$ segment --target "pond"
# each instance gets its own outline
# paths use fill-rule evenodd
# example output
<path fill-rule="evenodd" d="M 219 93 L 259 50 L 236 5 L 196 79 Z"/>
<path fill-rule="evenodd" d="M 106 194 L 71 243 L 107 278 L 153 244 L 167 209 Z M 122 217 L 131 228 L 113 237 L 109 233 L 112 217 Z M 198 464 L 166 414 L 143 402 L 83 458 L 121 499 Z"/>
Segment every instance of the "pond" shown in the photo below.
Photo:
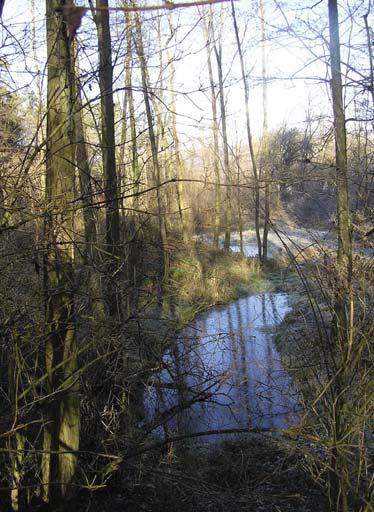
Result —
<path fill-rule="evenodd" d="M 297 393 L 290 376 L 282 367 L 279 354 L 273 340 L 274 330 L 290 309 L 287 295 L 283 293 L 264 293 L 241 298 L 227 305 L 217 307 L 200 316 L 179 334 L 173 349 L 164 357 L 164 368 L 155 378 L 146 399 L 147 418 L 153 418 L 155 426 L 161 422 L 163 426 L 157 429 L 159 436 L 174 433 L 193 433 L 226 429 L 244 429 L 249 427 L 270 428 L 285 428 L 297 422 L 298 412 Z M 213 441 L 219 437 L 215 434 L 204 440 Z"/>

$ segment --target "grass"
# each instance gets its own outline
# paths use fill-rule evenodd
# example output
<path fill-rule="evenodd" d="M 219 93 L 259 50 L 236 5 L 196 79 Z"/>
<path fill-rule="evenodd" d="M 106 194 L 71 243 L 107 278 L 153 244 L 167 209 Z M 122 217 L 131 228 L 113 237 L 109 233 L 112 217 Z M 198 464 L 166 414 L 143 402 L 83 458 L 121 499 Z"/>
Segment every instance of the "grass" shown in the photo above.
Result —
<path fill-rule="evenodd" d="M 174 312 L 179 328 L 193 320 L 201 312 L 215 305 L 225 304 L 250 294 L 256 294 L 268 292 L 296 292 L 300 287 L 300 280 L 297 274 L 281 261 L 269 260 L 269 262 L 261 265 L 257 258 L 247 258 L 239 253 L 227 252 L 217 249 L 210 244 L 198 242 L 189 248 L 183 247 L 179 254 L 175 255 L 171 263 L 170 279 L 167 292 L 176 306 Z"/>
<path fill-rule="evenodd" d="M 268 290 L 269 286 L 267 280 L 262 272 L 257 259 L 252 259 L 241 256 L 240 254 L 220 251 L 207 244 L 197 243 L 194 247 L 176 257 L 172 263 L 169 292 L 173 295 L 173 299 L 177 305 L 176 310 L 176 315 L 181 325 L 189 322 L 200 312 L 212 306 L 229 302 L 251 293 L 257 293 Z"/>

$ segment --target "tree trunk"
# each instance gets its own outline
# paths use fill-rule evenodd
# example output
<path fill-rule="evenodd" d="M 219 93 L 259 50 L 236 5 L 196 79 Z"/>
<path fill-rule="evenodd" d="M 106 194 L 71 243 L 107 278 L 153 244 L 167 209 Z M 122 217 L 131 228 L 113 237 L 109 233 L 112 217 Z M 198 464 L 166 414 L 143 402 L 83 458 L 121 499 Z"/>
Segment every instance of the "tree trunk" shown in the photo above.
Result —
<path fill-rule="evenodd" d="M 214 244 L 217 249 L 219 246 L 219 241 L 221 221 L 220 217 L 221 197 L 220 169 L 219 148 L 219 138 L 218 117 L 217 110 L 216 93 L 213 72 L 211 53 L 212 53 L 209 29 L 204 18 L 204 22 L 203 27 L 206 40 L 207 56 L 207 60 L 211 97 L 212 119 L 213 145 L 213 166 L 215 178 L 215 188 L 214 219 Z"/>
<path fill-rule="evenodd" d="M 169 266 L 167 248 L 167 235 L 165 217 L 164 199 L 160 190 L 161 178 L 161 173 L 156 140 L 153 124 L 152 111 L 149 92 L 149 80 L 147 74 L 147 66 L 145 57 L 142 32 L 140 19 L 140 15 L 137 11 L 135 14 L 136 38 L 137 52 L 139 57 L 141 69 L 141 74 L 143 93 L 146 112 L 151 149 L 153 169 L 155 179 L 158 215 L 160 242 L 159 265 L 159 276 L 160 280 L 159 287 L 159 304 L 162 300 L 163 286 L 167 279 Z"/>
<path fill-rule="evenodd" d="M 8 439 L 6 444 L 9 450 L 11 469 L 12 487 L 10 493 L 11 508 L 15 512 L 21 511 L 25 509 L 29 503 L 26 498 L 24 485 L 25 469 L 25 447 L 27 439 L 27 427 L 24 426 L 22 430 L 17 431 Z M 16 428 L 20 426 L 19 409 L 19 390 L 22 389 L 22 377 L 25 373 L 25 369 L 22 365 L 20 356 L 21 352 L 20 348 L 21 344 L 15 335 L 12 340 L 12 349 L 7 361 L 8 379 L 8 390 L 9 402 L 12 407 L 12 417 L 13 427 Z"/>
<path fill-rule="evenodd" d="M 74 86 L 71 48 L 66 26 L 59 11 L 62 3 L 58 0 L 47 0 L 46 8 L 48 68 L 46 174 L 46 191 L 47 213 L 45 225 L 45 235 L 46 247 L 44 271 L 46 304 L 46 367 L 48 375 L 48 389 L 49 397 L 46 401 L 47 422 L 45 426 L 42 467 L 44 500 L 51 502 L 53 508 L 72 492 L 71 484 L 76 470 L 80 428 L 79 405 L 79 381 L 76 342 L 76 330 L 74 314 L 74 283 L 73 260 L 74 221 L 73 204 L 75 196 L 75 188 L 73 100 Z"/>
<path fill-rule="evenodd" d="M 352 284 L 351 280 L 352 266 L 352 244 L 350 223 L 347 166 L 347 153 L 345 119 L 342 90 L 339 26 L 337 0 L 328 0 L 329 16 L 330 48 L 331 70 L 331 87 L 334 119 L 335 139 L 337 212 L 338 229 L 337 282 L 335 297 L 335 308 L 334 323 L 337 346 L 337 351 L 340 351 L 342 359 L 342 371 L 337 373 L 334 387 L 336 395 L 335 406 L 331 470 L 331 494 L 330 498 L 336 512 L 348 512 L 348 499 L 347 492 L 348 470 L 346 456 L 344 452 L 344 415 L 344 403 L 346 392 L 346 373 L 349 363 L 352 346 Z"/>
<path fill-rule="evenodd" d="M 184 167 L 181 155 L 179 137 L 177 127 L 177 122 L 175 82 L 175 67 L 173 59 L 169 58 L 170 67 L 171 69 L 170 73 L 171 107 L 171 117 L 172 115 L 171 131 L 174 145 L 175 165 L 175 176 L 177 180 L 176 185 L 177 206 L 179 215 L 179 219 L 181 228 L 183 241 L 187 243 L 189 239 L 189 214 L 187 209 L 186 211 L 186 205 L 184 187 L 180 179 L 184 177 Z M 171 17 L 169 17 L 169 23 L 171 34 L 175 33 L 175 30 L 172 24 Z"/>
<path fill-rule="evenodd" d="M 264 0 L 260 0 L 260 16 L 261 24 L 262 46 L 262 82 L 263 86 L 262 90 L 263 96 L 263 127 L 262 142 L 263 164 L 264 193 L 264 224 L 262 246 L 262 257 L 263 261 L 266 261 L 268 257 L 268 236 L 270 216 L 270 181 L 268 143 L 268 121 L 267 88 L 267 73 L 266 66 L 265 43 L 266 34 L 265 27 L 265 23 Z"/>
<path fill-rule="evenodd" d="M 220 103 L 220 109 L 222 132 L 223 154 L 223 163 L 226 185 L 226 196 L 225 219 L 225 227 L 224 250 L 230 250 L 232 216 L 231 193 L 231 174 L 229 159 L 229 152 L 227 131 L 226 112 L 222 63 L 222 27 L 219 36 L 218 46 L 215 37 L 213 21 L 213 17 L 211 17 L 211 32 L 213 39 L 213 47 L 216 59 L 218 74 L 219 97 Z"/>
<path fill-rule="evenodd" d="M 106 248 L 110 259 L 108 267 L 108 309 L 111 317 L 121 316 L 121 305 L 114 278 L 119 267 L 120 243 L 120 225 L 119 212 L 118 189 L 116 166 L 115 147 L 113 87 L 113 72 L 110 27 L 109 20 L 108 0 L 96 0 L 96 6 L 101 9 L 96 11 L 95 20 L 97 28 L 99 56 L 99 82 L 101 98 L 101 134 L 104 181 L 104 192 L 106 211 Z"/>
<path fill-rule="evenodd" d="M 83 115 L 81 93 L 81 85 L 77 77 L 76 84 L 75 132 L 76 138 L 76 159 L 79 177 L 80 193 L 83 209 L 84 232 L 85 238 L 84 258 L 85 263 L 88 267 L 89 276 L 88 280 L 91 294 L 92 306 L 92 312 L 96 321 L 103 324 L 105 320 L 105 310 L 104 303 L 102 299 L 102 288 L 95 268 L 99 260 L 99 256 L 97 248 L 97 232 L 95 210 L 93 205 L 94 201 L 92 183 L 91 171 L 87 152 L 85 135 L 83 125 Z"/>
<path fill-rule="evenodd" d="M 260 230 L 260 184 L 256 160 L 254 152 L 251 129 L 250 123 L 249 106 L 249 89 L 247 77 L 246 75 L 242 48 L 239 36 L 239 32 L 236 17 L 234 3 L 232 0 L 231 4 L 234 29 L 240 62 L 241 72 L 244 89 L 245 110 L 247 138 L 252 164 L 255 192 L 254 190 L 255 221 L 255 227 L 258 250 L 258 255 L 261 260 L 262 257 L 262 246 Z"/>
<path fill-rule="evenodd" d="M 138 291 L 138 272 L 137 268 L 139 255 L 137 250 L 136 235 L 139 226 L 137 212 L 139 209 L 139 195 L 137 195 L 140 189 L 141 170 L 139 164 L 135 110 L 132 79 L 133 67 L 133 38 L 134 18 L 131 12 L 124 12 L 126 28 L 126 48 L 125 81 L 125 88 L 126 104 L 128 108 L 128 119 L 123 118 L 123 131 L 120 157 L 120 161 L 125 173 L 127 167 L 124 162 L 125 154 L 125 144 L 131 144 L 130 160 L 131 159 L 130 170 L 128 178 L 125 182 L 127 190 L 134 194 L 128 203 L 128 207 L 133 209 L 132 215 L 128 217 L 128 224 L 127 229 L 131 235 L 131 243 L 127 245 L 127 277 L 129 284 L 127 292 L 127 310 L 129 316 L 136 312 L 139 298 Z M 127 134 L 129 130 L 131 140 L 127 142 Z M 123 2 L 125 7 L 131 4 L 127 2 Z M 123 116 L 127 116 L 127 111 L 124 110 Z"/>
<path fill-rule="evenodd" d="M 127 30 L 127 55 L 126 80 L 126 92 L 128 104 L 128 110 L 130 127 L 131 145 L 131 178 L 133 182 L 133 190 L 134 194 L 139 193 L 140 183 L 140 175 L 139 160 L 137 144 L 137 136 L 134 101 L 132 80 L 133 60 L 133 45 L 132 41 L 133 31 L 133 20 L 132 13 L 126 11 L 125 18 Z M 138 208 L 139 198 L 136 194 L 132 202 L 132 206 L 135 210 Z"/>

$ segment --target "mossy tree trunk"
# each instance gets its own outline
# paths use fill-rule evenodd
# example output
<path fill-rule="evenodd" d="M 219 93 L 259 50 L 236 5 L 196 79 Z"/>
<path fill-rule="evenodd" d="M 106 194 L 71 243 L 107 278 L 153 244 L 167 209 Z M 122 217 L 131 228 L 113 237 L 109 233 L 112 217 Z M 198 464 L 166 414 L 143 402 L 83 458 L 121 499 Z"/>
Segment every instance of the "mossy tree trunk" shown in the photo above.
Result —
<path fill-rule="evenodd" d="M 72 492 L 71 484 L 75 474 L 77 465 L 77 451 L 79 447 L 80 418 L 79 411 L 79 382 L 74 311 L 74 274 L 73 270 L 74 234 L 75 167 L 74 163 L 75 143 L 73 106 L 74 100 L 74 87 L 71 45 L 60 9 L 66 3 L 56 0 L 47 0 L 46 5 L 47 46 L 48 58 L 47 121 L 46 172 L 46 202 L 45 241 L 46 245 L 44 273 L 45 281 L 46 315 L 46 343 L 45 350 L 48 379 L 48 395 L 45 400 L 46 422 L 44 429 L 44 439 L 42 469 L 44 499 L 55 507 Z"/>

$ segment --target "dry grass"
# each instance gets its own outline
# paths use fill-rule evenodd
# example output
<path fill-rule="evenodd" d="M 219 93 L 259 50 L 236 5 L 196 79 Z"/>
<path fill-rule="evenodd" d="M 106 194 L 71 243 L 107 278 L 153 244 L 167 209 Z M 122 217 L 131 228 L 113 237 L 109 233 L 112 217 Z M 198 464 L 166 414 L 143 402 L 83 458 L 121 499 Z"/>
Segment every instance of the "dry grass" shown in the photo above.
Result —
<path fill-rule="evenodd" d="M 194 309 L 201 310 L 216 304 L 226 303 L 254 291 L 258 291 L 260 279 L 260 266 L 257 259 L 247 258 L 235 253 L 227 253 L 216 250 L 210 246 L 199 244 L 194 248 L 174 259 L 171 272 L 170 289 L 176 300 L 179 312 L 186 321 L 192 318 Z"/>

